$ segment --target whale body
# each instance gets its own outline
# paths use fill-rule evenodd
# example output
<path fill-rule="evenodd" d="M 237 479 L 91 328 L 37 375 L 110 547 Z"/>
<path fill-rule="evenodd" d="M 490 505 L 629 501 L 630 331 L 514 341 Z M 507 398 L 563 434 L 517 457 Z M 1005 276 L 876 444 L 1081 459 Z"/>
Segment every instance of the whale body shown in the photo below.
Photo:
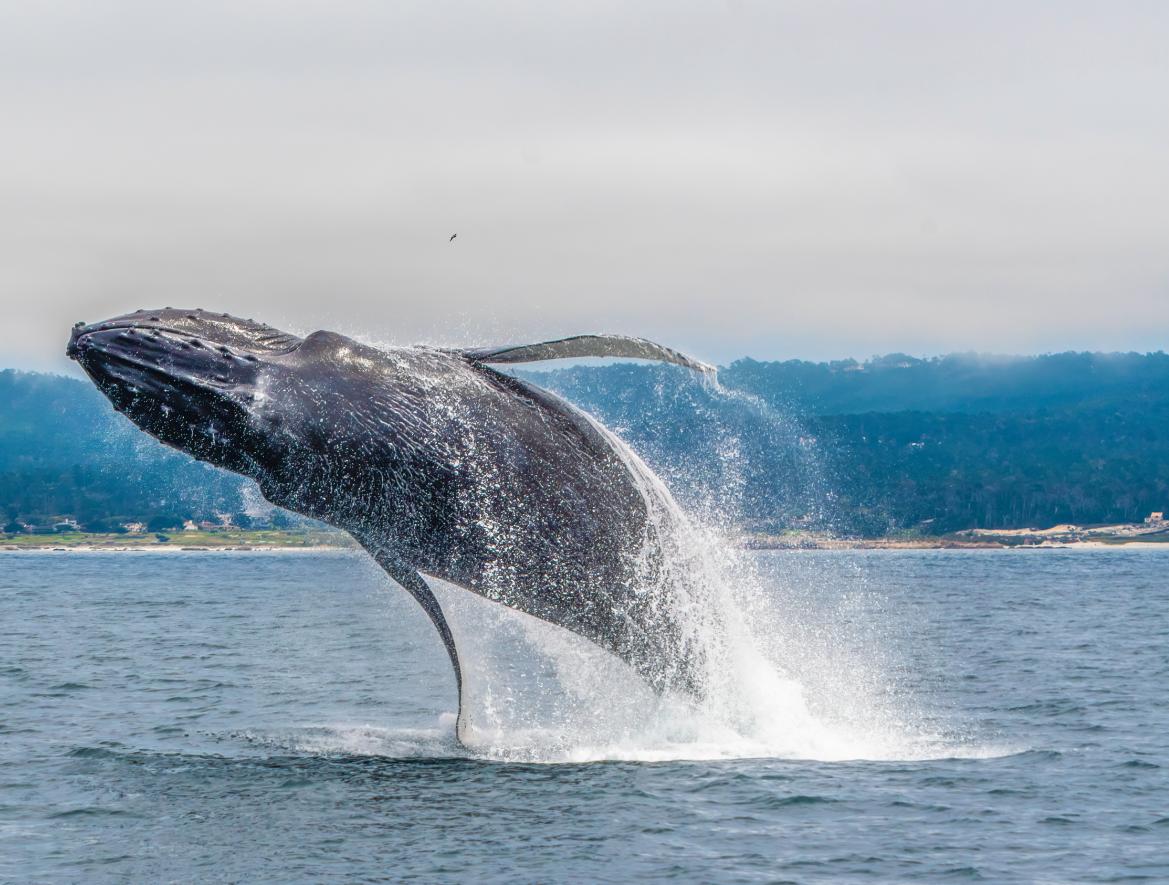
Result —
<path fill-rule="evenodd" d="M 555 395 L 487 365 L 582 356 L 636 357 L 662 360 L 705 371 L 708 367 L 660 344 L 618 336 L 586 336 L 515 347 L 452 350 L 425 346 L 376 348 L 324 330 L 302 338 L 226 314 L 166 308 L 74 327 L 67 350 L 115 407 L 147 433 L 202 460 L 252 478 L 270 502 L 346 530 L 419 602 L 439 631 L 454 667 L 459 694 L 458 738 L 464 739 L 463 672 L 453 635 L 426 577 L 435 577 L 578 634 L 622 658 L 655 689 L 702 694 L 702 652 L 680 612 L 698 604 L 703 592 L 678 565 L 679 512 L 668 492 L 643 462 L 598 422 Z"/>

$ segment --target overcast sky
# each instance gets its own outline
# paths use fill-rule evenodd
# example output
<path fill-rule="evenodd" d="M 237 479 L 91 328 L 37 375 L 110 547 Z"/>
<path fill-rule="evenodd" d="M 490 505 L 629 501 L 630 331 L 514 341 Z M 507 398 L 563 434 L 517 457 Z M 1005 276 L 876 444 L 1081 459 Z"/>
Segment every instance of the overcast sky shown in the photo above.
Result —
<path fill-rule="evenodd" d="M 1161 349 L 1169 346 L 1169 2 L 975 2 L 448 3 L 326 2 L 0 2 L 0 365 L 62 369 L 68 326 L 141 307 L 198 306 L 254 317 L 298 331 L 329 328 L 384 342 L 494 343 L 606 330 L 652 337 L 709 359 L 862 357 L 887 352 Z"/>

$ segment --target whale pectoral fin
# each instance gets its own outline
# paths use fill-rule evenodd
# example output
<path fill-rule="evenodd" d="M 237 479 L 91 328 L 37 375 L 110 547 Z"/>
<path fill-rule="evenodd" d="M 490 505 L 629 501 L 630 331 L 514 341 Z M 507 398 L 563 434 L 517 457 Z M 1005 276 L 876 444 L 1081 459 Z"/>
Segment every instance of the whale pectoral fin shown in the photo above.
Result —
<path fill-rule="evenodd" d="M 433 592 L 418 571 L 400 558 L 392 550 L 380 545 L 368 545 L 362 544 L 392 579 L 409 592 L 422 607 L 438 630 L 453 665 L 458 695 L 458 713 L 456 725 L 456 736 L 460 743 L 464 743 L 467 729 L 467 713 L 464 703 L 463 680 L 460 662 L 451 629 Z"/>
<path fill-rule="evenodd" d="M 655 360 L 674 364 L 705 373 L 714 373 L 714 367 L 667 347 L 644 339 L 614 335 L 582 335 L 550 341 L 523 345 L 512 345 L 490 348 L 468 349 L 460 352 L 470 360 L 482 363 L 520 363 L 569 358 L 602 357 Z"/>

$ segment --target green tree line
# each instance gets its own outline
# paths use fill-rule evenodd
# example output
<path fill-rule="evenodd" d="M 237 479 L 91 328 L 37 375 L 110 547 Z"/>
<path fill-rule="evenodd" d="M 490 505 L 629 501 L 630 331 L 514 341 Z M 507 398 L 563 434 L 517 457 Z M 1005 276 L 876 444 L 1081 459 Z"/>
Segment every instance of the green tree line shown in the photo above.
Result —
<path fill-rule="evenodd" d="M 129 520 L 170 527 L 189 519 L 212 519 L 215 513 L 241 510 L 241 480 L 161 445 L 133 427 L 90 384 L 63 376 L 0 370 L 0 513 L 6 528 L 16 524 L 47 525 L 63 517 L 73 518 L 86 528 L 95 531 L 113 530 Z"/>
<path fill-rule="evenodd" d="M 801 527 L 872 536 L 907 531 L 942 533 L 972 527 L 1001 528 L 1136 521 L 1152 510 L 1169 510 L 1169 356 L 1158 354 L 1057 354 L 1034 357 L 992 357 L 963 354 L 921 360 L 901 354 L 828 363 L 738 361 L 722 370 L 715 385 L 673 366 L 622 364 L 519 373 L 593 412 L 649 462 L 688 505 L 756 529 L 773 531 Z M 0 517 L 8 524 L 70 517 L 95 530 L 135 520 L 158 526 L 240 510 L 245 482 L 166 448 L 128 424 L 90 384 L 64 376 L 0 371 Z"/>

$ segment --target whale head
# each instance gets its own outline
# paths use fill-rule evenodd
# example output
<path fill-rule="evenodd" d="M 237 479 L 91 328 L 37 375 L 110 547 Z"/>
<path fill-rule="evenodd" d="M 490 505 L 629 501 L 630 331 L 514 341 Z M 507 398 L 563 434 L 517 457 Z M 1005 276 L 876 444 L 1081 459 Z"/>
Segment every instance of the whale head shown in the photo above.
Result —
<path fill-rule="evenodd" d="M 268 497 L 279 503 L 312 477 L 320 441 L 314 438 L 313 399 L 328 395 L 329 372 L 308 373 L 305 366 L 319 364 L 321 350 L 357 343 L 334 333 L 320 332 L 301 338 L 255 321 L 207 311 L 167 308 L 159 310 L 142 310 L 96 323 L 74 325 L 67 350 L 119 412 L 158 439 L 201 460 L 256 479 Z M 305 392 L 311 381 L 317 389 Z"/>

